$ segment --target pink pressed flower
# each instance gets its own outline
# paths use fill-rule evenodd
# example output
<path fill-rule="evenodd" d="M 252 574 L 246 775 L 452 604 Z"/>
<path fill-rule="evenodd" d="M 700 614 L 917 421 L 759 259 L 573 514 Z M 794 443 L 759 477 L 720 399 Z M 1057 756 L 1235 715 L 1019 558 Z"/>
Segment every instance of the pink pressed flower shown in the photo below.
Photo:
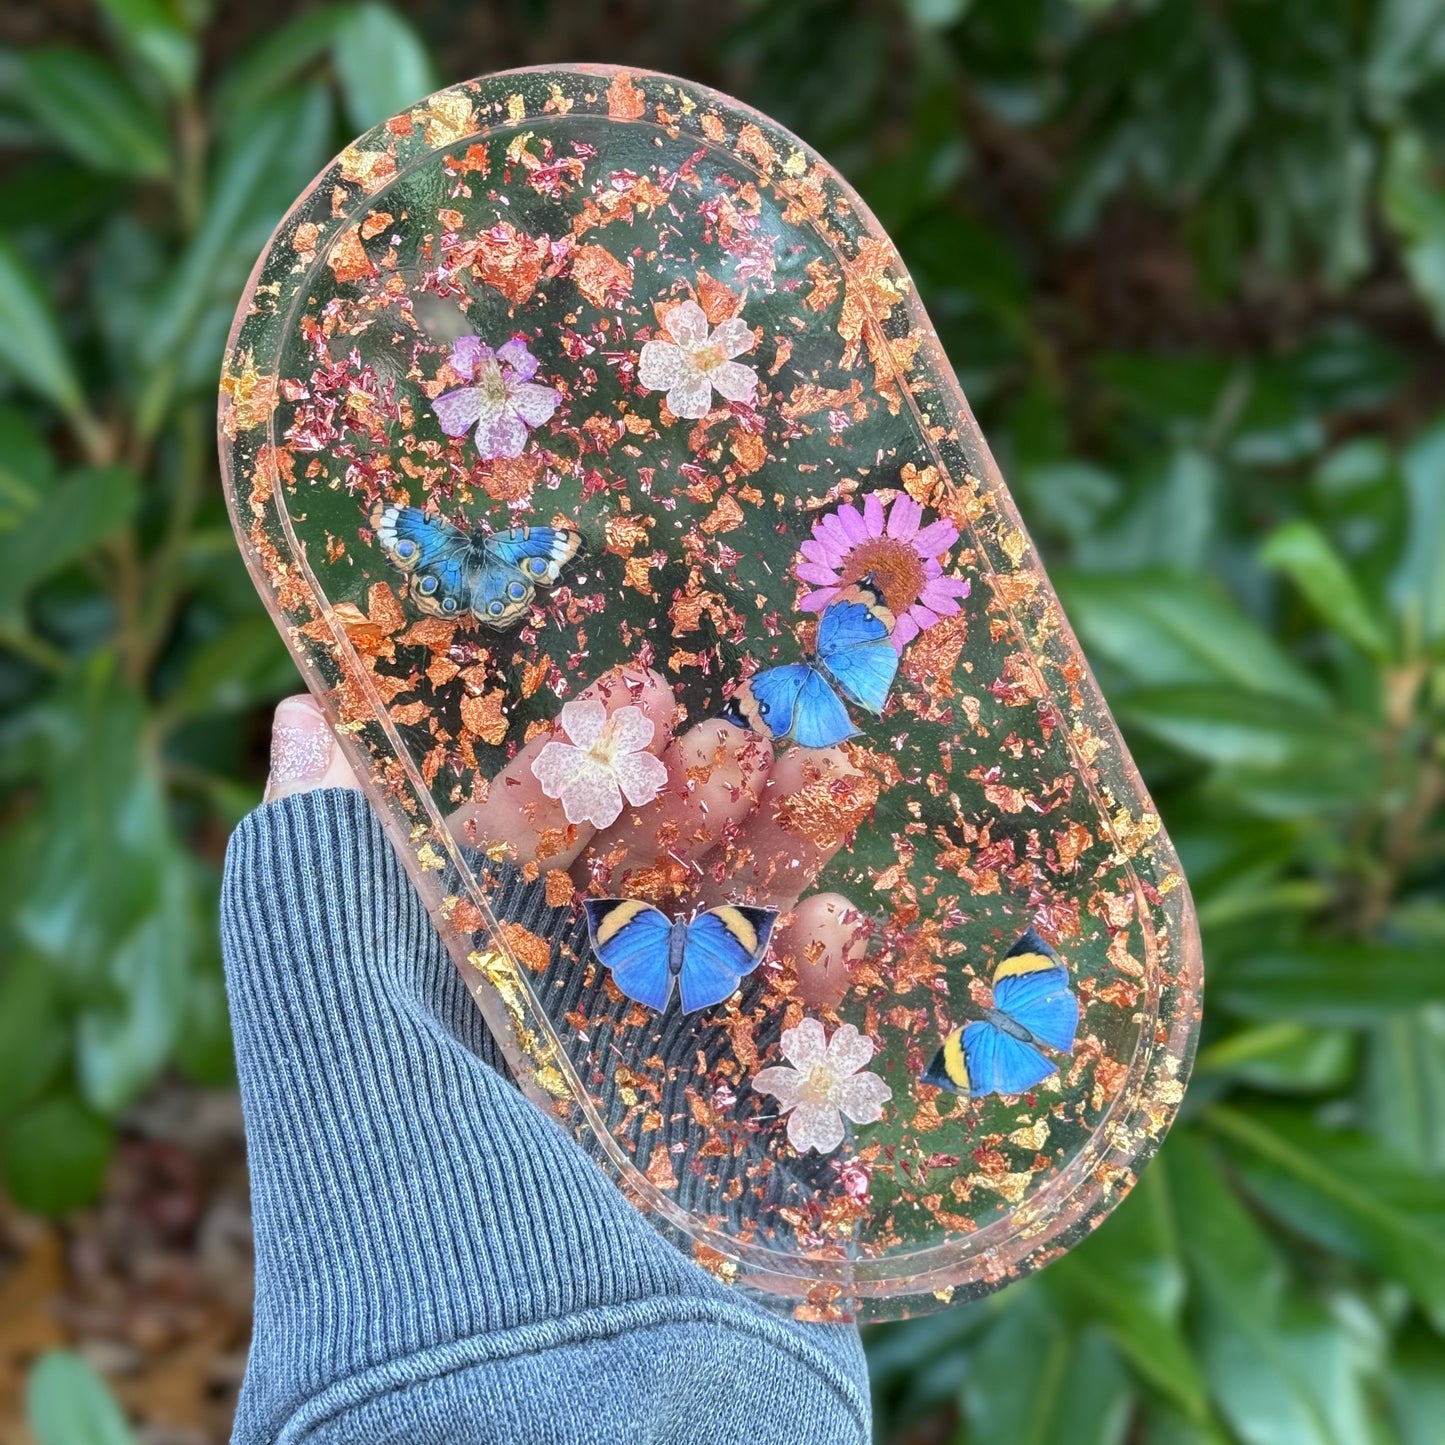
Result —
<path fill-rule="evenodd" d="M 705 417 L 711 408 L 713 389 L 730 402 L 752 402 L 756 393 L 757 371 L 732 359 L 752 349 L 755 339 L 752 331 L 739 316 L 724 321 L 710 331 L 706 313 L 691 299 L 669 309 L 662 321 L 673 341 L 652 340 L 642 345 L 637 376 L 639 384 L 648 391 L 666 390 L 668 408 L 679 418 L 695 420 Z"/>
<path fill-rule="evenodd" d="M 621 813 L 623 795 L 635 807 L 652 802 L 666 783 L 667 771 L 661 760 L 646 750 L 654 735 L 654 723 L 639 707 L 628 704 L 610 715 L 600 701 L 578 699 L 562 706 L 560 724 L 570 742 L 549 741 L 531 765 L 546 797 L 560 800 L 569 823 L 609 827 Z"/>
<path fill-rule="evenodd" d="M 451 437 L 463 436 L 475 426 L 476 445 L 482 460 L 517 457 L 523 452 L 529 431 L 550 419 L 561 401 L 557 390 L 531 381 L 539 365 L 523 341 L 513 338 L 494 351 L 477 336 L 464 336 L 454 342 L 450 359 L 453 370 L 474 384 L 439 395 L 432 403 L 443 431 Z"/>
<path fill-rule="evenodd" d="M 891 1089 L 875 1074 L 862 1069 L 874 1054 L 874 1044 L 851 1024 L 843 1024 L 828 1041 L 822 1022 L 805 1017 L 796 1027 L 782 1032 L 780 1049 L 791 1067 L 777 1066 L 762 1070 L 753 1080 L 753 1088 L 776 1097 L 786 1116 L 789 1142 L 800 1154 L 811 1148 L 825 1154 L 837 1148 L 844 1140 L 843 1116 L 860 1125 L 880 1120 L 884 1104 L 892 1098 Z"/>
<path fill-rule="evenodd" d="M 798 579 L 815 587 L 800 599 L 803 610 L 821 612 L 844 588 L 871 574 L 896 622 L 891 641 L 897 651 L 943 617 L 958 613 L 960 600 L 970 595 L 969 581 L 944 574 L 947 553 L 959 539 L 958 528 L 943 519 L 921 527 L 922 507 L 904 493 L 885 505 L 875 493 L 865 496 L 862 510 L 848 503 L 816 520 L 811 538 L 802 543 L 794 572 Z"/>

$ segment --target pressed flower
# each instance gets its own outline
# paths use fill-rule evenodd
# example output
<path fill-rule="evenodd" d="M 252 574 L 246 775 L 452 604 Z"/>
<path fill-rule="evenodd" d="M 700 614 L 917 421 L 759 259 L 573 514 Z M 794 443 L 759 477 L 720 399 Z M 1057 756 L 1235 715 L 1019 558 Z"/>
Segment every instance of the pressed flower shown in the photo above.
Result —
<path fill-rule="evenodd" d="M 589 823 L 600 829 L 611 825 L 621 813 L 623 798 L 636 807 L 654 800 L 668 778 L 663 762 L 646 750 L 656 731 L 652 720 L 636 705 L 625 706 L 610 715 L 600 701 L 581 699 L 564 704 L 558 719 L 569 742 L 549 741 L 531 765 L 545 795 L 560 800 L 569 823 Z"/>
<path fill-rule="evenodd" d="M 710 330 L 705 312 L 691 299 L 671 308 L 663 317 L 663 324 L 673 341 L 652 340 L 642 345 L 637 376 L 641 387 L 651 391 L 666 391 L 668 408 L 679 418 L 695 420 L 705 417 L 711 408 L 714 389 L 729 402 L 751 402 L 756 395 L 757 371 L 733 359 L 751 350 L 755 340 L 752 330 L 740 317 L 729 318 Z"/>
<path fill-rule="evenodd" d="M 960 600 L 969 596 L 969 581 L 944 574 L 948 551 L 959 541 L 958 528 L 943 519 L 922 527 L 922 506 L 903 493 L 886 505 L 875 493 L 864 498 L 862 510 L 848 503 L 818 518 L 811 537 L 802 543 L 794 572 L 798 579 L 815 587 L 800 600 L 803 610 L 821 612 L 846 587 L 870 575 L 895 619 L 892 643 L 900 653 L 907 643 L 944 617 L 958 613 Z"/>
<path fill-rule="evenodd" d="M 453 343 L 450 361 L 453 370 L 472 384 L 439 395 L 432 403 L 443 432 L 456 438 L 475 428 L 476 445 L 483 460 L 519 457 L 524 449 L 529 431 L 549 420 L 559 406 L 560 394 L 553 388 L 533 382 L 539 363 L 522 340 L 513 338 L 494 350 L 476 336 L 463 336 Z"/>
<path fill-rule="evenodd" d="M 760 1071 L 753 1080 L 754 1088 L 777 1098 L 787 1121 L 788 1140 L 800 1154 L 810 1148 L 826 1155 L 844 1142 L 844 1116 L 856 1124 L 876 1123 L 893 1093 L 879 1076 L 862 1068 L 874 1055 L 874 1043 L 851 1024 L 843 1024 L 828 1041 L 822 1022 L 805 1017 L 796 1027 L 782 1032 L 781 1049 L 790 1066 L 775 1066 Z"/>

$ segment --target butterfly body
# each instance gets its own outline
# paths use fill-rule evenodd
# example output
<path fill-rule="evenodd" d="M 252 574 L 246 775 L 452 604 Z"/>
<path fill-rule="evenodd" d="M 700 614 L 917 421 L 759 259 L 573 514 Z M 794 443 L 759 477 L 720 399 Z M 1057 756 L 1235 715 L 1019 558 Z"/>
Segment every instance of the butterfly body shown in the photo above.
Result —
<path fill-rule="evenodd" d="M 1035 1087 L 1059 1067 L 1042 1052 L 1045 1048 L 1071 1055 L 1078 1021 L 1078 1001 L 1069 986 L 1067 966 L 1032 927 L 1020 936 L 994 972 L 994 1006 L 982 1010 L 983 1017 L 954 1030 L 945 1040 L 922 1077 L 925 1082 L 972 1097 L 993 1093 L 1015 1095 Z"/>
<path fill-rule="evenodd" d="M 656 907 L 635 899 L 589 899 L 583 902 L 593 951 L 611 973 L 614 982 L 627 997 L 659 1011 L 665 1009 L 677 984 L 684 1014 L 722 1002 L 736 990 L 742 977 L 754 970 L 765 953 L 777 915 L 776 910 L 728 904 L 696 913 L 692 918 L 671 920 Z"/>
<path fill-rule="evenodd" d="M 496 534 L 466 533 L 447 522 L 417 508 L 378 502 L 369 517 L 379 544 L 389 561 L 412 578 L 410 594 L 418 609 L 430 616 L 460 620 L 468 617 L 493 630 L 504 630 L 520 622 L 530 609 L 537 588 L 555 585 L 563 568 L 578 552 L 582 540 L 576 532 L 557 527 L 520 527 Z"/>
<path fill-rule="evenodd" d="M 858 734 L 845 705 L 845 700 L 869 712 L 881 715 L 898 668 L 898 655 L 890 639 L 895 621 L 876 588 L 866 580 L 842 592 L 820 615 L 815 652 L 802 662 L 761 670 L 743 685 L 733 703 L 733 713 L 743 724 L 774 739 L 792 741 L 803 747 L 818 748 L 836 744 Z"/>

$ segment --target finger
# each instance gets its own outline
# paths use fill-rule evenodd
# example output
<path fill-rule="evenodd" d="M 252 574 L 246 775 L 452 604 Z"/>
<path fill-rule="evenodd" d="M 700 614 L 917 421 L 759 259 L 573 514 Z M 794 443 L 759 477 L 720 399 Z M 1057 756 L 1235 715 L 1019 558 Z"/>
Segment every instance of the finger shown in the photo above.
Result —
<path fill-rule="evenodd" d="M 267 803 L 297 793 L 324 788 L 358 788 L 359 784 L 320 708 L 308 693 L 284 698 L 276 707 L 273 722 L 269 773 L 263 797 Z"/>
<path fill-rule="evenodd" d="M 553 869 L 568 869 L 595 834 L 592 825 L 569 823 L 562 799 L 547 797 L 531 766 L 546 745 L 561 736 L 553 730 L 533 738 L 492 781 L 484 802 L 462 806 L 450 817 L 450 827 L 459 841 L 486 849 L 503 848 L 510 860 L 523 864 L 535 861 Z M 607 673 L 579 695 L 579 700 L 601 701 L 610 715 L 629 705 L 639 707 L 654 723 L 654 733 L 645 750 L 661 755 L 671 740 L 674 692 L 657 672 L 624 667 Z"/>
<path fill-rule="evenodd" d="M 627 896 L 676 897 L 700 878 L 701 860 L 725 837 L 734 833 L 754 811 L 763 795 L 773 761 L 772 746 L 756 734 L 722 719 L 708 719 L 673 740 L 662 759 L 668 775 L 665 787 L 653 803 L 623 816 L 619 823 L 597 835 L 575 871 L 578 886 Z"/>
<path fill-rule="evenodd" d="M 851 763 L 842 748 L 810 749 L 794 747 L 775 759 L 764 799 L 728 846 L 726 858 L 711 860 L 702 896 L 709 902 L 742 897 L 786 912 L 807 889 L 852 833 L 877 798 L 871 778 Z"/>
<path fill-rule="evenodd" d="M 772 942 L 772 957 L 783 966 L 785 979 L 791 975 L 797 982 L 797 997 L 810 1009 L 835 1009 L 847 992 L 854 970 L 866 953 L 873 922 L 840 893 L 819 893 L 802 900 L 780 920 Z"/>

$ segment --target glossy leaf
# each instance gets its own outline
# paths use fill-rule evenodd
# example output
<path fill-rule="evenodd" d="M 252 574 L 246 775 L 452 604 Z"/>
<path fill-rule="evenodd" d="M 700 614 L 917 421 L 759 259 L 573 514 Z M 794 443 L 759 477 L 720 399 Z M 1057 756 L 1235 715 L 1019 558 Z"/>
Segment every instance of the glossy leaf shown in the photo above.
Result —
<path fill-rule="evenodd" d="M 0 368 L 68 414 L 76 414 L 84 404 L 81 386 L 60 329 L 55 309 L 38 276 L 8 239 L 0 235 Z"/>
<path fill-rule="evenodd" d="M 1390 645 L 1378 620 L 1372 613 L 1346 565 L 1326 535 L 1313 523 L 1300 519 L 1281 527 L 1267 540 L 1260 557 L 1264 565 L 1287 574 L 1323 621 L 1374 658 L 1385 659 Z"/>
<path fill-rule="evenodd" d="M 42 495 L 20 525 L 0 534 L 0 616 L 14 609 L 38 585 L 116 533 L 131 517 L 140 500 L 140 483 L 132 472 L 120 467 L 82 469 L 72 473 Z"/>
<path fill-rule="evenodd" d="M 1389 1155 L 1369 1137 L 1321 1129 L 1300 1115 L 1273 1111 L 1244 1112 L 1216 1105 L 1207 1116 L 1211 1127 L 1227 1142 L 1251 1194 L 1287 1227 L 1336 1252 L 1342 1253 L 1406 1285 L 1439 1326 L 1445 1322 L 1445 1193 L 1438 1180 Z"/>
<path fill-rule="evenodd" d="M 176 10 L 164 0 L 99 0 L 100 5 L 125 45 L 174 94 L 181 95 L 189 91 L 194 83 L 198 62 L 197 46 L 194 38 L 178 20 Z"/>
<path fill-rule="evenodd" d="M 89 1362 L 73 1352 L 56 1350 L 42 1355 L 33 1366 L 26 1387 L 26 1413 L 37 1445 L 136 1445 L 136 1437 L 131 1431 L 111 1390 Z"/>
<path fill-rule="evenodd" d="M 29 51 L 24 58 L 24 95 L 33 115 L 55 142 L 95 170 L 154 180 L 165 175 L 172 160 L 164 115 L 116 68 L 87 51 L 58 46 Z"/>
<path fill-rule="evenodd" d="M 348 121 L 359 132 L 405 110 L 437 89 L 439 82 L 428 51 L 413 27 L 391 6 L 368 0 L 349 8 L 337 27 L 334 42 L 334 60 L 342 90 Z"/>
<path fill-rule="evenodd" d="M 1211 983 L 1211 998 L 1218 1005 L 1253 1018 L 1300 1019 L 1322 1024 L 1355 1023 L 1412 1013 L 1426 1003 L 1445 1000 L 1445 956 L 1437 949 L 1322 943 L 1291 950 L 1277 949 L 1244 956 L 1220 958 Z"/>
<path fill-rule="evenodd" d="M 58 1215 L 92 1202 L 103 1184 L 113 1145 L 112 1127 L 69 1096 L 57 1096 L 20 1113 L 9 1124 L 0 1142 L 0 1171 L 9 1194 L 19 1207 L 39 1214 Z"/>

